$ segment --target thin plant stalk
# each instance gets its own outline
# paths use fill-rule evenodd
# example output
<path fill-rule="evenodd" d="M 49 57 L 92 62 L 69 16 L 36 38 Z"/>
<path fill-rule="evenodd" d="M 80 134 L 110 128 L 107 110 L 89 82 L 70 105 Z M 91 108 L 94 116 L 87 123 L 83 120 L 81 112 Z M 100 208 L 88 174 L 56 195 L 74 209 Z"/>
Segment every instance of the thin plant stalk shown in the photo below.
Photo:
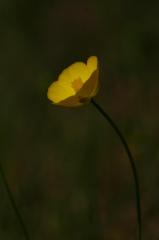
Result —
<path fill-rule="evenodd" d="M 107 120 L 114 130 L 119 137 L 127 154 L 131 167 L 134 179 L 135 190 L 136 198 L 136 206 L 138 230 L 138 240 L 141 240 L 142 238 L 142 228 L 141 211 L 141 201 L 140 192 L 139 179 L 136 166 L 133 157 L 126 141 L 121 132 L 110 116 L 104 111 L 94 99 L 92 99 L 91 102 L 95 108 L 99 111 L 102 116 Z"/>
<path fill-rule="evenodd" d="M 22 230 L 25 237 L 25 240 L 30 240 L 29 234 L 26 227 L 20 212 L 17 206 L 12 193 L 9 186 L 4 172 L 1 163 L 0 165 L 0 170 L 1 178 L 5 187 L 6 190 L 11 203 L 13 209 L 16 215 Z"/>

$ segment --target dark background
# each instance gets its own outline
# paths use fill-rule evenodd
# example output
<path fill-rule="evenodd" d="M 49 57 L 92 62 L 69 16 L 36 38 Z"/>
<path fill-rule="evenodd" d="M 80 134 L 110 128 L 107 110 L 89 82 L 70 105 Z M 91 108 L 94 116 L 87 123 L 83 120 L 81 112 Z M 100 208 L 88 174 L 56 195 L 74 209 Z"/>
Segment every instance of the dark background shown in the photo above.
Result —
<path fill-rule="evenodd" d="M 133 180 L 129 162 L 121 144 L 114 132 L 91 104 L 81 107 L 67 109 L 51 105 L 46 96 L 48 86 L 56 79 L 61 70 L 75 61 L 81 60 L 85 61 L 91 55 L 97 55 L 100 62 L 100 90 L 95 100 L 113 117 L 125 136 L 135 159 L 139 174 L 140 180 L 142 200 L 142 213 L 144 229 L 144 240 L 159 240 L 159 113 L 158 108 L 159 102 L 158 57 L 159 27 L 158 20 L 159 1 L 118 0 L 104 1 L 44 1 L 0 0 L 0 29 L 1 33 L 0 42 L 0 98 L 1 106 L 0 129 L 0 160 L 2 164 L 9 184 L 32 239 L 82 240 L 114 240 L 135 239 L 136 229 L 136 218 Z M 0 184 L 0 240 L 24 239 L 22 232 L 1 179 Z"/>

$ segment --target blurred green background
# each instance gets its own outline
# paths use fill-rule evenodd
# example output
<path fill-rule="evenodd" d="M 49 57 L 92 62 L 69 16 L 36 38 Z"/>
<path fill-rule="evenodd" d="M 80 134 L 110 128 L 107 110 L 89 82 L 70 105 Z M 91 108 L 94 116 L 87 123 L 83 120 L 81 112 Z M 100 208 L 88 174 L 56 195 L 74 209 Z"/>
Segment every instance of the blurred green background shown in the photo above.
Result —
<path fill-rule="evenodd" d="M 62 69 L 75 61 L 81 60 L 85 61 L 91 55 L 97 55 L 100 60 L 100 89 L 96 100 L 113 118 L 125 136 L 135 159 L 140 178 L 144 232 L 144 240 L 159 240 L 159 234 L 159 131 L 159 113 L 158 109 L 159 99 L 158 60 L 159 24 L 158 20 L 159 1 L 120 0 L 102 1 L 74 1 L 68 0 L 44 1 L 0 0 L 1 33 L 0 44 L 1 49 L 0 62 L 0 77 L 1 81 L 0 94 L 1 104 L 0 133 L 1 161 L 9 184 L 32 239 L 37 240 L 49 240 L 53 239 L 62 240 L 114 240 L 135 239 L 136 229 L 136 220 L 134 188 L 134 184 L 128 159 L 118 138 L 110 127 L 91 104 L 82 107 L 69 109 L 53 106 L 46 97 L 48 86 L 55 80 Z M 0 240 L 24 239 L 23 234 L 9 200 L 3 184 L 0 179 Z"/>

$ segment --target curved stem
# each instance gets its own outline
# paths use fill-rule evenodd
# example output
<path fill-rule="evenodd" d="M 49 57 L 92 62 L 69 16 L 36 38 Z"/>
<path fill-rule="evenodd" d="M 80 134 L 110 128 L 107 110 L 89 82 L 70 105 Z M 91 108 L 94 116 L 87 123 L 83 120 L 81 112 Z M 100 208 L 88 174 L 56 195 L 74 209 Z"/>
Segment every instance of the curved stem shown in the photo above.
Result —
<path fill-rule="evenodd" d="M 117 126 L 108 114 L 96 103 L 94 99 L 92 99 L 91 102 L 93 105 L 103 116 L 110 124 L 115 131 L 119 137 L 124 147 L 131 165 L 133 175 L 134 179 L 135 188 L 136 198 L 136 208 L 137 214 L 138 232 L 138 240 L 141 240 L 142 238 L 142 226 L 141 215 L 140 190 L 139 181 L 136 166 L 134 160 L 130 151 L 127 143 L 125 139 Z"/>
<path fill-rule="evenodd" d="M 18 220 L 19 220 L 19 224 L 20 224 L 26 240 L 30 240 L 30 238 L 28 232 L 24 223 L 21 215 L 15 202 L 14 198 L 10 189 L 3 170 L 1 163 L 0 165 L 0 172 L 2 180 L 7 192 L 9 198 L 14 211 L 16 215 Z"/>

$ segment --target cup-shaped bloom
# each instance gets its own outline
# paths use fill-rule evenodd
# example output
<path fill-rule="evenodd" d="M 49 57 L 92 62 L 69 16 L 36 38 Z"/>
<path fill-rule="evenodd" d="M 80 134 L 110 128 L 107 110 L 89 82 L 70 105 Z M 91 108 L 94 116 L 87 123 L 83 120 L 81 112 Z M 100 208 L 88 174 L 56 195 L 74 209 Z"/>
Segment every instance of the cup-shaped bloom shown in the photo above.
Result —
<path fill-rule="evenodd" d="M 96 95 L 98 90 L 99 82 L 99 77 L 98 60 L 96 56 L 92 56 L 90 57 L 89 57 L 86 64 L 82 62 L 76 62 L 71 65 L 62 71 L 57 80 L 58 81 L 55 81 L 49 86 L 47 95 L 49 100 L 51 100 L 53 104 L 69 107 L 80 106 L 90 101 L 92 97 Z"/>

